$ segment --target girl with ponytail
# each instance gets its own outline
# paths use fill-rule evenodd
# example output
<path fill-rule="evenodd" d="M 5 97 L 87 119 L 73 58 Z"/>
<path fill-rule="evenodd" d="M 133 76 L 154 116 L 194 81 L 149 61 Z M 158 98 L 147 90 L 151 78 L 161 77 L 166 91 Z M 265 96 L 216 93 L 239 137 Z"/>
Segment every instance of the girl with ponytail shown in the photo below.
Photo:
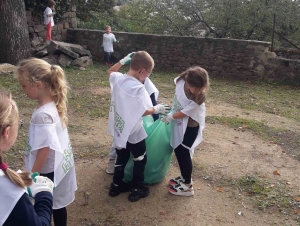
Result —
<path fill-rule="evenodd" d="M 51 226 L 52 204 L 52 200 L 53 182 L 47 178 L 39 177 L 36 182 L 33 182 L 28 172 L 24 172 L 18 173 L 9 168 L 7 164 L 4 161 L 3 152 L 9 150 L 16 140 L 19 126 L 20 126 L 18 109 L 15 102 L 11 98 L 11 96 L 6 94 L 0 90 L 0 201 L 0 225 L 6 226 L 11 225 Z M 33 206 L 30 201 L 25 189 L 28 186 L 31 193 L 31 196 L 35 198 L 35 205 Z"/>
<path fill-rule="evenodd" d="M 16 74 L 23 91 L 30 99 L 38 101 L 31 118 L 25 152 L 25 161 L 27 170 L 33 172 L 37 172 L 41 175 L 47 177 L 53 181 L 56 187 L 53 193 L 53 217 L 55 226 L 67 226 L 67 213 L 66 206 L 73 202 L 75 198 L 75 193 L 77 186 L 73 154 L 67 128 L 68 123 L 67 112 L 67 93 L 68 87 L 63 69 L 59 66 L 50 64 L 43 60 L 35 58 L 30 58 L 19 62 L 17 67 Z"/>

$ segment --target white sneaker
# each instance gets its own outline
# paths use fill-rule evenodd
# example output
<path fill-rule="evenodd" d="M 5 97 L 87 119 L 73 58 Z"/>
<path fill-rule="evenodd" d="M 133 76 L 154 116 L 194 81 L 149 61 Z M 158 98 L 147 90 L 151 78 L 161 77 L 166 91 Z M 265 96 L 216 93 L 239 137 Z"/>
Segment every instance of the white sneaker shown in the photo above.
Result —
<path fill-rule="evenodd" d="M 190 184 L 189 186 L 185 185 L 187 184 L 181 183 L 179 184 L 178 184 L 174 186 L 170 186 L 168 189 L 171 194 L 179 196 L 193 196 L 194 194 L 194 190 L 192 185 Z"/>
<path fill-rule="evenodd" d="M 181 183 L 184 183 L 185 181 L 181 175 L 175 178 L 173 178 L 169 181 L 169 185 L 171 186 L 174 186 Z M 191 180 L 191 184 L 193 184 L 192 178 Z"/>
<path fill-rule="evenodd" d="M 115 166 L 115 159 L 109 159 L 108 163 L 107 164 L 106 170 L 105 170 L 107 174 L 114 174 Z"/>

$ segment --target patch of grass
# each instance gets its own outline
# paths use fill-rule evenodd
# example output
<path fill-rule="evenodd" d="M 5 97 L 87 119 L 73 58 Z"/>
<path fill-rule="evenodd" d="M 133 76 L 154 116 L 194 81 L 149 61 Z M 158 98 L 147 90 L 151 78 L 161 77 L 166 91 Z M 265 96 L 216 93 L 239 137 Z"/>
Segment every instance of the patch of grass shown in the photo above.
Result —
<path fill-rule="evenodd" d="M 222 124 L 236 129 L 237 130 L 243 131 L 250 130 L 263 139 L 268 140 L 275 142 L 279 141 L 278 135 L 277 137 L 276 134 L 280 134 L 284 130 L 282 129 L 274 128 L 266 126 L 263 122 L 246 119 L 244 119 L 236 117 L 213 116 L 207 116 L 206 119 L 207 123 L 212 123 L 210 124 L 217 123 Z"/>
<path fill-rule="evenodd" d="M 265 211 L 272 208 L 284 214 L 291 214 L 294 212 L 299 210 L 299 204 L 297 196 L 293 196 L 289 194 L 289 189 L 286 185 L 279 182 L 273 183 L 267 181 L 257 177 L 251 175 L 247 175 L 240 178 L 233 180 L 232 184 L 240 190 L 240 192 L 247 196 L 251 196 L 253 199 L 254 206 L 260 210 Z"/>
<path fill-rule="evenodd" d="M 209 97 L 226 102 L 232 104 L 236 105 L 241 108 L 263 112 L 277 115 L 293 119 L 300 121 L 300 99 L 298 98 L 300 95 L 300 87 L 283 85 L 279 84 L 269 83 L 258 81 L 240 81 L 229 79 L 215 78 L 211 78 L 211 88 L 209 92 Z"/>
<path fill-rule="evenodd" d="M 235 129 L 236 130 L 244 131 L 249 130 L 251 131 L 262 139 L 272 142 L 280 144 L 287 152 L 289 154 L 295 158 L 295 159 L 300 160 L 300 155 L 299 151 L 300 145 L 299 141 L 300 139 L 300 134 L 293 132 L 289 130 L 285 130 L 280 128 L 275 128 L 267 126 L 263 121 L 258 121 L 246 119 L 235 117 L 213 116 L 209 116 L 205 118 L 207 123 L 217 123 L 225 125 Z"/>

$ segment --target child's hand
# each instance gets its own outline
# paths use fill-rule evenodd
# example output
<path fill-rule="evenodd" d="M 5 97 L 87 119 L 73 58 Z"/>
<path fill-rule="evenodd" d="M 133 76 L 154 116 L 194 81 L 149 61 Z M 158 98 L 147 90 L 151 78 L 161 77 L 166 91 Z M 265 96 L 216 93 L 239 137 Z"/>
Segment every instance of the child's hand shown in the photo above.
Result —
<path fill-rule="evenodd" d="M 44 191 L 51 192 L 49 193 L 53 194 L 54 184 L 49 178 L 41 176 L 35 176 L 34 178 L 35 182 L 29 187 L 27 187 L 27 190 L 30 197 L 34 198 L 37 193 Z"/>
<path fill-rule="evenodd" d="M 119 43 L 119 40 L 116 40 L 116 43 Z"/>
<path fill-rule="evenodd" d="M 125 57 L 119 61 L 122 65 L 129 64 L 133 55 L 136 53 L 134 52 L 133 52 L 129 54 Z"/>
<path fill-rule="evenodd" d="M 165 124 L 169 124 L 173 119 L 174 121 L 173 115 L 172 117 L 172 113 L 169 114 L 161 118 L 161 121 L 165 123 Z"/>
<path fill-rule="evenodd" d="M 100 49 L 104 48 L 103 47 L 103 46 L 104 45 L 100 46 Z"/>
<path fill-rule="evenodd" d="M 170 106 L 163 104 L 159 104 L 153 107 L 154 109 L 154 114 L 163 114 L 165 115 L 169 113 L 171 109 L 170 110 Z"/>

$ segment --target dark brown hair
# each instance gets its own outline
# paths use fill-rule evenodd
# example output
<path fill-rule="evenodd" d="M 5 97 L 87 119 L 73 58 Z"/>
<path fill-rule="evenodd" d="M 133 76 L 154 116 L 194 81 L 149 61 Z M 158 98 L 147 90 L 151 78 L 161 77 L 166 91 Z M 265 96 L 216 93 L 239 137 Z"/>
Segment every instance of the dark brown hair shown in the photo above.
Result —
<path fill-rule="evenodd" d="M 50 8 L 56 5 L 55 1 L 51 0 L 49 0 L 48 3 L 48 7 Z"/>
<path fill-rule="evenodd" d="M 201 93 L 197 96 L 195 96 L 195 102 L 199 103 L 197 104 L 202 104 L 205 100 L 206 99 L 206 95 L 210 85 L 209 80 L 209 76 L 207 71 L 203 68 L 198 66 L 194 66 L 194 67 L 189 68 L 185 71 L 180 74 L 178 80 L 177 78 L 177 82 L 181 80 L 183 80 L 189 84 L 190 86 L 194 87 L 199 90 L 205 87 L 205 92 Z"/>

